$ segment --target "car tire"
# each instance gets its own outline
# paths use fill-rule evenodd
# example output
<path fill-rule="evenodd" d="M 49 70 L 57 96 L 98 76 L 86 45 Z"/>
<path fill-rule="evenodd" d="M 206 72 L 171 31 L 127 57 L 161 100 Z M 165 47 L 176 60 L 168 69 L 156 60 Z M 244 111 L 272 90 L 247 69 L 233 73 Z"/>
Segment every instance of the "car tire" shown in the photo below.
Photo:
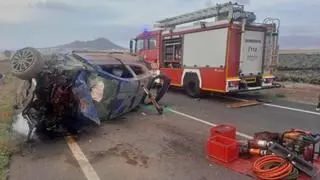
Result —
<path fill-rule="evenodd" d="M 153 77 L 149 82 L 146 88 L 150 91 L 153 88 L 155 80 L 159 78 L 159 79 L 163 80 L 163 86 L 157 94 L 156 98 L 155 96 L 155 101 L 158 102 L 161 100 L 167 91 L 169 89 L 171 80 L 165 75 L 164 74 L 160 74 L 160 75 Z M 143 101 L 141 102 L 145 103 L 145 100 L 147 97 L 146 93 L 145 95 L 142 99 Z M 151 103 L 150 101 L 149 105 Z"/>
<path fill-rule="evenodd" d="M 202 95 L 199 81 L 197 74 L 193 73 L 187 73 L 184 78 L 184 80 L 183 87 L 187 95 L 194 98 L 198 98 Z"/>
<path fill-rule="evenodd" d="M 17 77 L 24 80 L 28 80 L 34 78 L 37 74 L 41 72 L 44 66 L 44 61 L 41 56 L 40 51 L 39 53 L 36 49 L 29 47 L 18 50 L 14 55 L 13 55 L 10 61 L 12 68 L 12 73 Z"/>
<path fill-rule="evenodd" d="M 161 74 L 157 76 L 152 80 L 154 81 L 158 78 L 162 79 L 163 81 L 163 86 L 155 98 L 156 102 L 159 102 L 163 97 L 168 90 L 169 89 L 171 80 L 165 75 L 163 74 Z M 151 89 L 152 85 L 151 83 L 148 87 L 148 89 Z"/>

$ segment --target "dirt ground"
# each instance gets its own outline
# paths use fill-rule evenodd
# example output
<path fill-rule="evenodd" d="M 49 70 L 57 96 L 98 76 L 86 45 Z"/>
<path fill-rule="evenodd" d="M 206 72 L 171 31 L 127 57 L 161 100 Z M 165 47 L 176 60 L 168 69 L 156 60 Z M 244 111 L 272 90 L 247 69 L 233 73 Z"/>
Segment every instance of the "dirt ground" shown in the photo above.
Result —
<path fill-rule="evenodd" d="M 0 60 L 0 73 L 3 74 L 4 74 L 9 72 L 11 67 L 10 66 L 9 62 Z"/>

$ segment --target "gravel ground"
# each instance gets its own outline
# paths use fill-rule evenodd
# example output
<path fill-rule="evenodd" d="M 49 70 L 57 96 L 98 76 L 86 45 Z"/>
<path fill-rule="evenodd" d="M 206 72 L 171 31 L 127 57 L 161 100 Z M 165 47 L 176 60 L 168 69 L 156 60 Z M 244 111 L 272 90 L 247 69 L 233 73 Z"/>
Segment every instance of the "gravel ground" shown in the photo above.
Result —
<path fill-rule="evenodd" d="M 295 54 L 291 53 L 293 54 L 280 54 L 279 58 L 278 71 L 276 74 L 278 78 L 279 81 L 287 81 L 304 83 L 319 84 L 320 84 L 320 54 Z"/>

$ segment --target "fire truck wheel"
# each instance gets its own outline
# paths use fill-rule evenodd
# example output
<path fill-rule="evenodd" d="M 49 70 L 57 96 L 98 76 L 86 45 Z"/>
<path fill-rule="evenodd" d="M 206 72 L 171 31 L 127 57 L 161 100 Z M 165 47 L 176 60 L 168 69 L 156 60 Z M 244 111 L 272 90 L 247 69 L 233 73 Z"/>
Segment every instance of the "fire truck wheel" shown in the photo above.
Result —
<path fill-rule="evenodd" d="M 185 75 L 184 80 L 184 88 L 188 96 L 195 98 L 197 98 L 201 96 L 201 92 L 199 80 L 197 74 L 193 73 L 189 73 Z"/>

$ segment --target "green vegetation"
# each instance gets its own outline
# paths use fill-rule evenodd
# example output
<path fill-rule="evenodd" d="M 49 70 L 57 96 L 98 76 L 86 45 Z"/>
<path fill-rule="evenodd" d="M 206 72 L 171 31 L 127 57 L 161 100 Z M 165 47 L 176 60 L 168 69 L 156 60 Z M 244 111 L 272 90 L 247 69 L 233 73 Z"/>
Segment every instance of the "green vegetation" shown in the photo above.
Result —
<path fill-rule="evenodd" d="M 6 179 L 9 166 L 10 157 L 13 149 L 13 145 L 11 141 L 12 140 L 10 135 L 13 111 L 13 106 L 15 102 L 16 94 L 17 93 L 15 93 L 19 83 L 18 79 L 7 73 L 6 77 L 0 80 L 0 180 L 5 179 Z"/>

